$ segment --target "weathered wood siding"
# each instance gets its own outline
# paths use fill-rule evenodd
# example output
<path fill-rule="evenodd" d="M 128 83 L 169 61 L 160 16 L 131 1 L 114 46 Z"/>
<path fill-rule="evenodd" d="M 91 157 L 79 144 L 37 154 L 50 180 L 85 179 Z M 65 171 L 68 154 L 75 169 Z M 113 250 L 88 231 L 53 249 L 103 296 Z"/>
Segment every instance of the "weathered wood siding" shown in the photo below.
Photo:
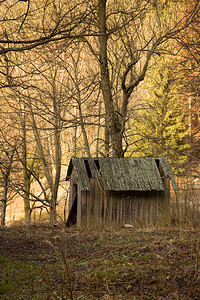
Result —
<path fill-rule="evenodd" d="M 164 191 L 156 192 L 121 192 L 112 191 L 108 192 L 107 203 L 106 223 L 115 225 L 120 226 L 124 226 L 125 224 L 129 224 L 139 226 L 148 225 L 163 224 L 167 222 L 169 217 L 169 200 L 167 200 Z"/>
<path fill-rule="evenodd" d="M 105 225 L 118 226 L 124 226 L 125 224 L 129 224 L 137 226 L 153 225 L 158 224 L 164 224 L 168 222 L 169 214 L 169 200 L 166 196 L 165 191 L 137 192 L 133 191 L 121 192 L 113 191 L 103 192 L 96 179 L 92 178 L 90 182 L 91 186 L 91 191 L 81 191 L 79 187 L 78 192 L 77 219 L 77 227 L 87 227 L 94 226 L 96 227 Z"/>
<path fill-rule="evenodd" d="M 93 178 L 92 178 L 90 182 L 91 187 L 91 191 L 82 191 L 81 196 L 82 203 L 81 220 L 80 225 L 81 227 L 98 226 L 102 226 L 103 222 L 103 212 L 104 202 L 103 204 L 104 199 L 103 192 L 100 188 L 97 180 Z"/>
<path fill-rule="evenodd" d="M 170 179 L 174 188 L 177 189 L 175 181 L 167 159 L 163 158 L 100 158 L 96 159 L 90 158 L 71 158 L 67 174 L 67 179 L 70 180 L 70 189 L 68 210 L 71 220 L 74 220 L 73 215 L 75 210 L 77 210 L 75 221 L 79 227 L 102 226 L 106 225 L 123 226 L 127 224 L 142 226 L 167 223 L 169 219 L 170 200 Z M 72 205 L 77 202 L 77 205 Z"/>
<path fill-rule="evenodd" d="M 164 224 L 168 222 L 169 218 L 169 209 L 170 205 L 169 201 L 170 194 L 170 190 L 169 186 L 170 182 L 169 178 L 162 178 L 164 184 L 165 190 L 159 191 L 105 191 L 102 186 L 101 182 L 99 182 L 98 178 L 90 178 L 89 181 L 90 189 L 83 190 L 83 181 L 85 186 L 86 184 L 83 177 L 80 185 L 76 174 L 73 169 L 70 179 L 70 189 L 68 210 L 72 209 L 73 202 L 77 194 L 77 227 L 103 226 L 106 225 L 117 226 L 119 227 L 128 224 L 140 226 L 159 224 Z"/>

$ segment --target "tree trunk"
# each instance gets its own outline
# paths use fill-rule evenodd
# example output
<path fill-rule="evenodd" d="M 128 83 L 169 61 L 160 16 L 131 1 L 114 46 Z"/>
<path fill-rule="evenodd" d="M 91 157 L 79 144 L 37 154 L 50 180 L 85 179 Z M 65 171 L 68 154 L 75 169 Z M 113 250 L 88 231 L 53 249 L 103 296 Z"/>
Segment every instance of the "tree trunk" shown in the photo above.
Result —
<path fill-rule="evenodd" d="M 6 199 L 2 199 L 2 203 L 1 218 L 1 227 L 4 227 L 5 226 L 5 222 L 6 210 L 7 205 L 5 204 L 7 204 L 6 201 L 7 203 Z"/>
<path fill-rule="evenodd" d="M 53 195 L 52 198 L 50 202 L 50 225 L 53 226 L 55 225 L 56 221 L 56 216 L 57 218 L 56 211 L 56 201 Z"/>
<path fill-rule="evenodd" d="M 26 124 L 26 114 L 24 113 L 23 112 L 21 116 L 22 138 L 22 156 L 23 174 L 23 178 L 24 196 L 24 210 L 25 220 L 25 224 L 28 225 L 31 223 L 31 219 L 30 200 L 29 198 L 30 194 L 30 179 L 29 172 L 27 168 L 27 143 Z"/>
<path fill-rule="evenodd" d="M 2 227 L 5 226 L 6 209 L 8 200 L 7 198 L 9 182 L 9 178 L 11 171 L 12 164 L 13 162 L 14 156 L 16 149 L 16 144 L 13 148 L 12 152 L 10 156 L 10 158 L 7 152 L 7 154 L 9 158 L 9 166 L 8 164 L 7 170 L 4 174 L 3 179 L 4 182 L 3 187 L 3 195 L 2 204 L 1 221 L 1 225 Z"/>
<path fill-rule="evenodd" d="M 105 141 L 104 153 L 105 157 L 109 157 L 109 132 L 107 127 L 105 127 L 104 137 Z"/>
<path fill-rule="evenodd" d="M 110 80 L 108 67 L 107 48 L 107 43 L 106 20 L 106 0 L 101 0 L 99 4 L 98 11 L 98 22 L 99 30 L 100 58 L 101 80 L 101 88 L 103 96 L 105 108 L 106 116 L 106 123 L 109 133 L 111 142 L 112 152 L 112 157 L 121 157 L 123 153 L 122 144 L 122 125 L 119 119 L 117 112 L 115 112 L 111 88 L 111 84 Z"/>
<path fill-rule="evenodd" d="M 24 168 L 23 170 L 24 192 L 24 207 L 25 223 L 26 225 L 30 225 L 31 223 L 31 216 L 30 201 L 29 196 L 30 198 L 30 177 L 28 173 L 27 166 L 27 162 L 24 163 L 26 164 L 22 167 Z M 26 157 L 26 154 L 25 155 Z M 26 161 L 26 158 L 25 159 Z"/>
<path fill-rule="evenodd" d="M 77 155 L 77 133 L 78 127 L 77 129 L 77 125 L 76 122 L 73 128 L 73 132 L 72 141 L 73 156 L 76 157 Z M 75 118 L 77 118 L 77 109 L 75 106 Z"/>
<path fill-rule="evenodd" d="M 99 113 L 98 122 L 97 133 L 96 148 L 96 157 L 99 157 L 99 147 L 100 141 L 99 143 L 100 135 L 101 121 L 101 116 L 100 118 L 101 112 L 101 101 L 99 104 L 99 108 L 98 115 Z"/>
<path fill-rule="evenodd" d="M 4 186 L 3 196 L 2 203 L 1 219 L 1 227 L 4 227 L 5 225 L 6 210 L 7 204 L 7 200 L 8 184 L 6 179 Z"/>
<path fill-rule="evenodd" d="M 91 157 L 90 150 L 89 142 L 88 139 L 84 123 L 84 121 L 82 113 L 81 103 L 79 101 L 78 105 L 79 113 L 80 120 L 80 124 L 83 136 L 85 148 L 85 150 L 87 157 Z"/>
<path fill-rule="evenodd" d="M 31 223 L 31 215 L 30 202 L 29 197 L 30 187 L 29 189 L 29 193 L 27 190 L 24 194 L 24 207 L 25 223 L 26 225 L 30 225 Z"/>

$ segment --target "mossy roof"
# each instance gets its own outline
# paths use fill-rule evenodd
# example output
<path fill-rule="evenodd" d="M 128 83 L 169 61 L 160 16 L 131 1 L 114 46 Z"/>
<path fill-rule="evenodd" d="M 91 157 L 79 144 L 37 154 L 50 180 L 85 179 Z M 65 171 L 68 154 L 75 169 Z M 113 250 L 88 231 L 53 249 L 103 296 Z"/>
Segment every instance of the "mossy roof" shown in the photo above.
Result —
<path fill-rule="evenodd" d="M 137 158 L 133 157 L 113 158 L 80 158 L 72 157 L 69 166 L 67 174 L 67 181 L 70 177 L 73 169 L 77 180 L 80 186 L 81 190 L 90 190 L 90 178 L 96 178 L 104 190 L 121 191 L 164 191 L 163 178 L 170 178 L 174 189 L 178 189 L 175 182 L 171 168 L 166 158 L 161 158 L 143 157 Z"/>

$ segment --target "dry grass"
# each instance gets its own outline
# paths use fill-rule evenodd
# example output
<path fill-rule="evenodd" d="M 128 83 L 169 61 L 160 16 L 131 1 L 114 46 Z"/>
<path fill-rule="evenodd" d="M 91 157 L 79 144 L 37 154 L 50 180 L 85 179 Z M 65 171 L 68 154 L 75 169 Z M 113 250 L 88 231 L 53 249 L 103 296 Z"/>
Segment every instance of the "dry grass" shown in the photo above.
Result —
<path fill-rule="evenodd" d="M 35 300 L 52 299 L 152 299 L 199 299 L 200 291 L 200 243 L 200 236 L 198 231 L 141 229 L 101 230 L 77 230 L 76 228 L 66 229 L 62 227 L 51 228 L 47 226 L 33 226 L 28 228 L 21 226 L 8 228 L 0 231 L 0 260 L 1 264 L 0 283 L 0 299 L 31 299 Z"/>
<path fill-rule="evenodd" d="M 200 228 L 200 181 L 195 179 L 195 181 L 193 177 L 184 177 L 176 180 L 180 190 L 176 192 L 172 192 L 171 199 L 171 223 L 179 228 L 183 228 L 194 229 Z"/>

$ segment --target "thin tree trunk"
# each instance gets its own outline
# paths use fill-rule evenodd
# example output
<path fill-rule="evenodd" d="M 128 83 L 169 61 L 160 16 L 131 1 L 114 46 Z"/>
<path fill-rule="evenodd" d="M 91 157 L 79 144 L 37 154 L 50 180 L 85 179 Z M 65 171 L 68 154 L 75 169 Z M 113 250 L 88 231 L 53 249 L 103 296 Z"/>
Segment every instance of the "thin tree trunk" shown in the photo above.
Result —
<path fill-rule="evenodd" d="M 26 126 L 26 118 L 25 113 L 22 117 L 21 124 L 22 122 L 22 156 L 23 172 L 23 176 L 24 194 L 24 208 L 25 220 L 25 224 L 28 225 L 31 223 L 31 219 L 30 200 L 29 198 L 30 194 L 30 179 L 29 172 L 27 168 L 27 145 Z"/>
<path fill-rule="evenodd" d="M 14 157 L 14 154 L 16 150 L 16 144 L 13 148 L 13 150 L 10 157 L 9 158 L 9 164 L 6 172 L 3 177 L 4 177 L 3 194 L 2 204 L 1 219 L 1 227 L 3 227 L 5 226 L 6 210 L 8 200 L 7 196 L 8 192 L 8 184 L 9 178 L 11 171 L 11 169 Z"/>
<path fill-rule="evenodd" d="M 100 142 L 99 144 L 100 134 L 101 119 L 100 115 L 101 117 L 101 101 L 99 104 L 99 113 L 98 111 L 99 115 L 98 121 L 97 134 L 96 149 L 96 157 L 100 156 L 99 155 L 99 146 Z"/>
<path fill-rule="evenodd" d="M 76 158 L 77 154 L 77 131 L 78 127 L 77 129 L 77 124 L 75 124 L 73 130 L 72 145 L 73 152 L 73 156 L 75 156 Z M 75 118 L 77 118 L 77 110 L 75 106 Z"/>
<path fill-rule="evenodd" d="M 44 173 L 48 183 L 51 194 L 50 198 L 48 199 L 50 210 L 50 223 L 52 227 L 55 223 L 56 217 L 56 213 L 55 209 L 56 209 L 55 201 L 58 200 L 54 198 L 55 194 L 53 184 L 54 186 L 53 181 L 50 171 L 43 148 L 41 141 L 40 135 L 37 127 L 33 111 L 31 106 L 30 104 L 30 109 L 32 117 L 32 126 L 34 134 L 38 149 L 39 154 L 42 162 Z"/>
<path fill-rule="evenodd" d="M 25 219 L 25 223 L 26 225 L 30 225 L 31 223 L 31 216 L 30 201 L 29 197 L 30 195 L 30 185 L 27 179 L 27 182 L 25 184 L 25 189 L 26 189 L 24 193 L 24 209 Z"/>
<path fill-rule="evenodd" d="M 52 195 L 52 198 L 50 202 L 50 225 L 53 226 L 55 225 L 57 217 L 56 210 L 56 206 L 55 195 Z"/>
<path fill-rule="evenodd" d="M 7 199 L 5 198 L 2 199 L 2 203 L 1 218 L 1 227 L 4 227 L 5 225 L 6 210 L 7 204 Z"/>
<path fill-rule="evenodd" d="M 54 182 L 53 181 L 52 201 L 53 206 L 52 209 L 53 209 L 52 216 L 54 220 L 52 221 L 56 222 L 56 216 L 57 218 L 56 209 L 58 195 L 58 191 L 60 182 L 61 166 L 61 131 L 60 126 L 61 128 L 60 120 L 59 115 L 60 117 L 60 104 L 56 96 L 57 94 L 55 80 L 55 76 L 54 74 L 53 87 L 53 94 L 52 101 L 53 99 L 54 118 L 55 118 L 54 123 L 55 128 L 54 137 L 54 142 L 55 162 L 55 170 L 56 170 Z"/>
<path fill-rule="evenodd" d="M 79 114 L 80 118 L 80 123 L 83 136 L 85 148 L 86 153 L 87 157 L 91 157 L 90 150 L 90 148 L 87 135 L 85 128 L 84 121 L 82 113 L 82 110 L 81 105 L 82 104 L 78 103 Z"/>

